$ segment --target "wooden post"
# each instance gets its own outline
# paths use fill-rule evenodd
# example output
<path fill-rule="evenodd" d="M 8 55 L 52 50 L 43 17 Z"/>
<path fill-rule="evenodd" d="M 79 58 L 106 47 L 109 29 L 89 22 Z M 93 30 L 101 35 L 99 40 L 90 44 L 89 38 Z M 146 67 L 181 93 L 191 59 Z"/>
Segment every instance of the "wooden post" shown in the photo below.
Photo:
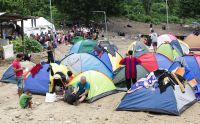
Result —
<path fill-rule="evenodd" d="M 21 21 L 21 37 L 24 44 L 23 45 L 23 52 L 25 55 L 25 48 L 24 35 L 24 27 L 23 18 Z"/>
<path fill-rule="evenodd" d="M 0 38 L 4 39 L 3 38 L 3 31 L 2 24 L 0 24 L 1 37 Z"/>

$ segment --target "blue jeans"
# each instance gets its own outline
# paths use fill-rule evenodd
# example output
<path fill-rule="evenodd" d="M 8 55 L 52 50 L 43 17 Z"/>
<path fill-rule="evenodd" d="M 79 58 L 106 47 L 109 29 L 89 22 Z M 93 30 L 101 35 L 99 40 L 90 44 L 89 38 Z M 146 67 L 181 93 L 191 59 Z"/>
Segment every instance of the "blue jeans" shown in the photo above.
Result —
<path fill-rule="evenodd" d="M 23 79 L 21 75 L 20 77 L 16 77 L 16 80 L 18 89 L 23 89 Z"/>

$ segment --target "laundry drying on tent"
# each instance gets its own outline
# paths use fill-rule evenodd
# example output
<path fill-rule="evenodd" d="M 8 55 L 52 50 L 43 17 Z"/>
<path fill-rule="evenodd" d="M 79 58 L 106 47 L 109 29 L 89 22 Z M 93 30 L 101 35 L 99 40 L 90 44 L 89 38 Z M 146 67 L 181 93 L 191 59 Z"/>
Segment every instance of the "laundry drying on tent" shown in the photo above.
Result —
<path fill-rule="evenodd" d="M 3 74 L 1 79 L 0 80 L 1 82 L 10 83 L 18 83 L 16 82 L 15 73 L 13 69 L 12 65 L 11 64 L 5 71 Z M 28 69 L 31 69 L 34 65 L 35 67 L 35 64 L 29 61 L 24 61 L 26 62 L 21 62 L 21 66 L 24 67 L 26 67 L 26 71 L 25 69 L 24 74 L 28 71 L 30 70 Z"/>
<path fill-rule="evenodd" d="M 94 70 L 99 71 L 103 73 L 109 77 L 111 78 L 113 77 L 113 73 L 112 70 L 110 70 L 108 66 L 98 58 L 91 54 L 85 53 L 73 53 L 75 54 L 71 54 L 65 57 L 61 62 L 61 63 L 65 65 L 76 75 L 82 72 L 90 70 Z"/>
<path fill-rule="evenodd" d="M 90 53 L 94 51 L 94 47 L 97 46 L 97 42 L 93 40 L 82 40 L 80 41 L 75 44 L 70 48 L 70 53 L 69 51 L 70 55 L 72 53 Z"/>
<path fill-rule="evenodd" d="M 146 53 L 148 54 L 144 54 L 138 57 L 138 58 L 141 62 L 141 65 L 149 72 L 150 72 L 160 69 L 164 69 L 168 70 L 171 65 L 172 65 L 172 61 L 168 58 L 165 56 L 161 54 L 157 53 Z"/>
<path fill-rule="evenodd" d="M 154 71 L 154 75 L 150 74 L 150 78 L 144 81 L 147 81 L 142 83 L 140 82 L 136 83 L 126 94 L 121 101 L 116 110 L 125 111 L 143 111 L 159 113 L 175 115 L 179 115 L 185 110 L 193 105 L 196 101 L 196 99 L 193 91 L 191 87 L 187 84 L 185 84 L 185 87 L 180 86 L 180 83 L 182 86 L 182 84 L 176 75 L 171 73 L 164 70 L 156 70 L 158 71 Z M 156 77 L 157 79 L 154 78 Z"/>
<path fill-rule="evenodd" d="M 150 51 L 146 45 L 140 41 L 136 41 L 134 42 L 128 47 L 128 51 L 131 50 L 133 51 L 135 57 L 137 57 L 143 54 L 150 52 Z"/>
<path fill-rule="evenodd" d="M 200 100 L 200 87 L 199 89 L 200 85 L 198 81 L 197 83 L 197 77 L 196 79 L 194 72 L 192 70 L 191 71 L 189 67 L 185 66 L 182 64 L 180 63 L 182 62 L 174 62 L 171 66 L 169 70 L 169 71 L 173 72 L 179 76 L 183 77 L 183 80 L 186 81 L 187 81 L 187 82 L 193 89 L 195 93 L 196 98 L 199 100 Z"/>
<path fill-rule="evenodd" d="M 28 90 L 33 93 L 40 94 L 46 94 L 48 92 L 53 92 L 55 90 L 54 79 L 58 77 L 60 79 L 61 77 L 61 80 L 63 75 L 58 74 L 60 73 L 64 74 L 66 77 L 67 75 L 68 68 L 67 67 L 63 65 L 60 65 L 53 63 L 50 64 L 46 64 L 42 65 L 42 68 L 36 73 L 34 77 L 33 76 L 31 72 L 32 71 L 28 72 L 25 76 L 24 83 L 24 90 Z M 58 86 L 60 86 L 59 84 Z"/>
<path fill-rule="evenodd" d="M 104 74 L 100 72 L 93 70 L 89 70 L 91 71 L 86 71 L 82 73 L 81 73 L 74 78 L 70 83 L 70 85 L 71 85 L 75 86 L 78 81 L 79 83 L 79 81 L 81 77 L 81 76 L 85 76 L 87 80 L 90 84 L 90 88 L 89 93 L 87 98 L 88 102 L 93 102 L 103 97 L 110 95 L 114 93 L 116 93 L 116 86 L 115 88 L 114 84 L 111 79 Z"/>

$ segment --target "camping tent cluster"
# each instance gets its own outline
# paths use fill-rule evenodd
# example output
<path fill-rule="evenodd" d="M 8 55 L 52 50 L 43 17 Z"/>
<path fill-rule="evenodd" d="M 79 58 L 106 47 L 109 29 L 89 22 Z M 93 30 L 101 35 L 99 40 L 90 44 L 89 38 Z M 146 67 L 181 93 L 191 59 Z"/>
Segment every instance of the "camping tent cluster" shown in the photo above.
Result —
<path fill-rule="evenodd" d="M 132 86 L 125 95 L 118 106 L 116 110 L 123 111 L 144 111 L 177 115 L 179 115 L 185 110 L 195 103 L 199 98 L 200 89 L 199 86 L 200 56 L 195 54 L 189 54 L 189 47 L 186 43 L 179 40 L 174 36 L 170 34 L 166 34 L 158 37 L 158 48 L 156 53 L 151 53 L 146 46 L 142 43 L 138 41 L 133 43 L 129 46 L 128 50 L 133 50 L 135 56 L 141 61 L 140 65 L 137 65 L 137 70 L 141 75 L 137 75 L 137 83 Z M 114 80 L 116 84 L 125 80 L 125 76 L 123 75 L 125 70 L 121 69 L 114 77 L 118 80 Z"/>
<path fill-rule="evenodd" d="M 133 42 L 128 48 L 128 50 L 133 50 L 135 56 L 141 62 L 136 66 L 137 72 L 137 82 L 127 92 L 121 101 L 116 110 L 141 111 L 145 111 L 163 113 L 168 114 L 179 115 L 197 101 L 200 97 L 200 87 L 199 83 L 200 79 L 200 55 L 193 54 L 189 54 L 189 49 L 188 45 L 181 41 L 171 34 L 166 34 L 158 37 L 158 47 L 157 52 L 153 53 L 140 41 Z M 108 95 L 115 93 L 120 89 L 125 87 L 125 67 L 118 64 L 123 57 L 118 52 L 118 48 L 112 42 L 104 41 L 85 40 L 80 37 L 76 37 L 73 41 L 73 45 L 70 50 L 60 62 L 60 64 L 53 63 L 40 65 L 39 63 L 25 73 L 24 84 L 24 89 L 29 90 L 33 93 L 42 94 L 53 91 L 54 84 L 53 80 L 56 74 L 60 72 L 66 76 L 67 76 L 67 71 L 71 70 L 76 77 L 70 81 L 68 85 L 75 86 L 80 79 L 81 76 L 85 76 L 91 87 L 87 99 L 90 103 Z M 3 74 L 1 81 L 7 82 L 14 81 L 12 66 Z"/>

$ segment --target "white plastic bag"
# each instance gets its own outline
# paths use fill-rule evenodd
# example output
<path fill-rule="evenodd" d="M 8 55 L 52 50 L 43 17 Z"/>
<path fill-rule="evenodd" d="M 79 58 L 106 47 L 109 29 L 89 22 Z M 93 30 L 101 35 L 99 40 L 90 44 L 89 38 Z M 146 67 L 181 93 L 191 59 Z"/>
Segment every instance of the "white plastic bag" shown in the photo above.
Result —
<path fill-rule="evenodd" d="M 56 94 L 55 93 L 51 94 L 52 93 L 46 93 L 45 103 L 46 102 L 48 102 L 49 103 L 57 101 Z"/>

